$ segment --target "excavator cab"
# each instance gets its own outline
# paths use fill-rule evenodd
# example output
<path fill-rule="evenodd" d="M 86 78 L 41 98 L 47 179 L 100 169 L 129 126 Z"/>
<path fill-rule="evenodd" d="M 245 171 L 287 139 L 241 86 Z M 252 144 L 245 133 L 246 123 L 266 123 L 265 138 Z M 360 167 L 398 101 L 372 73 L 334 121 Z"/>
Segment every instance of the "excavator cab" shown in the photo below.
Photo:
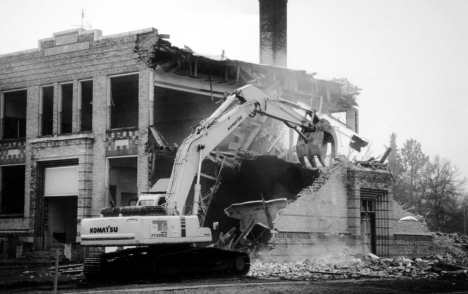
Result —
<path fill-rule="evenodd" d="M 166 202 L 165 194 L 142 194 L 139 198 L 137 203 L 136 206 L 163 206 Z"/>

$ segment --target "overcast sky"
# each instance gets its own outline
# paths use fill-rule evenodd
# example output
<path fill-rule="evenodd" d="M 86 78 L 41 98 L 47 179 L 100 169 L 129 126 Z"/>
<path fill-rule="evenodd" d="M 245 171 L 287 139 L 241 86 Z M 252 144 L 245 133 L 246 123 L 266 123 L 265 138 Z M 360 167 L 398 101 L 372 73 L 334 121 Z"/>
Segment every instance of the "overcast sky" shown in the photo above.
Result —
<path fill-rule="evenodd" d="M 288 67 L 317 73 L 317 78 L 327 79 L 344 77 L 363 89 L 358 97 L 360 108 L 360 133 L 373 142 L 374 155 L 382 154 L 392 132 L 397 134 L 397 142 L 400 148 L 407 139 L 413 138 L 420 142 L 424 153 L 431 156 L 439 155 L 450 160 L 460 169 L 462 176 L 468 176 L 468 0 L 288 0 Z M 85 12 L 85 24 L 101 30 L 104 36 L 152 27 L 158 29 L 159 33 L 170 34 L 173 44 L 179 46 L 187 45 L 197 52 L 219 54 L 224 49 L 228 58 L 254 62 L 259 61 L 259 9 L 258 0 L 160 0 L 104 1 L 0 0 L 0 54 L 36 48 L 38 39 L 51 37 L 54 32 L 72 29 L 81 24 L 81 10 Z"/>

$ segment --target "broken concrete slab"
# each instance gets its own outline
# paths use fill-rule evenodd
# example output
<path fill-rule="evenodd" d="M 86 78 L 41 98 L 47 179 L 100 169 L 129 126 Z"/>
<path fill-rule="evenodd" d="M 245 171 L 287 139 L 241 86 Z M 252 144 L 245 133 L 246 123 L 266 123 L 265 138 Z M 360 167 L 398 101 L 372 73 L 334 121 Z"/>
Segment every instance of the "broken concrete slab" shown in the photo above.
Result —
<path fill-rule="evenodd" d="M 262 200 L 257 201 L 253 201 L 238 203 L 233 204 L 224 210 L 226 214 L 230 217 L 240 220 L 240 230 L 244 231 L 245 229 L 252 220 L 255 219 L 255 224 L 259 224 L 269 229 L 269 222 L 267 219 L 265 208 Z M 277 216 L 279 211 L 287 206 L 288 201 L 285 197 L 280 199 L 276 199 L 265 201 L 265 205 L 269 212 L 272 217 L 273 222 Z"/>

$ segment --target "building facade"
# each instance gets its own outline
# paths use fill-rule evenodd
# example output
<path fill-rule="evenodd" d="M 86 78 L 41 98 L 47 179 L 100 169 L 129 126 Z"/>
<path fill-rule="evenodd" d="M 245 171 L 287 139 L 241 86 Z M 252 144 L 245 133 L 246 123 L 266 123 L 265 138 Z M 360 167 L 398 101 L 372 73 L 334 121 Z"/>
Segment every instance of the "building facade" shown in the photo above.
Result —
<path fill-rule="evenodd" d="M 149 119 L 150 87 L 151 71 L 135 59 L 133 49 L 138 33 L 152 33 L 153 29 L 106 37 L 99 30 L 87 31 L 80 29 L 54 34 L 52 38 L 40 40 L 37 49 L 0 56 L 1 118 L 1 209 L 0 235 L 3 245 L 3 255 L 16 256 L 15 251 L 49 249 L 61 244 L 79 242 L 79 223 L 81 219 L 97 214 L 100 208 L 108 205 L 108 198 L 117 197 L 118 201 L 126 201 L 138 193 L 137 186 L 144 190 L 148 185 L 147 172 L 148 165 L 144 158 L 145 142 L 143 138 L 148 131 Z M 109 190 L 115 189 L 113 183 L 120 174 L 124 174 L 133 183 L 109 196 Z M 116 166 L 114 173 L 105 172 L 111 167 Z"/>
<path fill-rule="evenodd" d="M 111 205 L 123 206 L 135 204 L 139 193 L 148 191 L 158 178 L 169 177 L 177 145 L 192 132 L 192 128 L 214 111 L 227 93 L 250 83 L 275 97 L 280 97 L 342 118 L 342 124 L 358 133 L 357 88 L 344 79 L 329 81 L 315 79 L 313 74 L 280 67 L 256 64 L 228 59 L 224 56 L 209 56 L 198 54 L 187 48 L 178 48 L 167 42 L 168 36 L 159 34 L 156 29 L 152 28 L 104 37 L 99 30 L 77 29 L 54 33 L 52 37 L 39 40 L 38 48 L 0 56 L 0 90 L 1 94 L 0 115 L 0 255 L 4 258 L 13 258 L 32 251 L 80 247 L 80 221 L 84 218 L 99 216 L 100 210 Z M 256 117 L 256 121 L 246 121 L 219 146 L 220 153 L 234 157 L 241 153 L 268 154 L 292 161 L 292 139 L 289 146 L 277 145 L 277 138 L 284 135 L 278 122 Z M 215 166 L 211 171 L 218 171 L 220 164 L 219 154 L 210 158 Z M 216 185 L 212 182 L 206 185 L 205 193 Z M 340 201 L 349 202 L 345 193 Z M 223 160 L 223 166 L 229 166 L 229 162 Z M 359 235 L 358 229 L 350 234 Z"/>

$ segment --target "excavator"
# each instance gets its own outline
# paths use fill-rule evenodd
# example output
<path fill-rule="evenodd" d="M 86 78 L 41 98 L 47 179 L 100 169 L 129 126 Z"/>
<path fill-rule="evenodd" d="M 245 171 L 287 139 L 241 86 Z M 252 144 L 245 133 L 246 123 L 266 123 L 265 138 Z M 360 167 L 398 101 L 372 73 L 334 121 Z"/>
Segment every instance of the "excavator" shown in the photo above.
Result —
<path fill-rule="evenodd" d="M 323 156 L 323 146 L 310 146 L 313 133 L 325 132 L 331 138 L 340 139 L 333 146 L 341 146 L 350 141 L 355 132 L 350 133 L 342 126 L 331 127 L 325 123 L 332 119 L 325 115 L 286 100 L 272 97 L 254 86 L 248 85 L 236 90 L 226 97 L 218 109 L 209 117 L 201 121 L 193 131 L 181 144 L 177 151 L 170 179 L 159 179 L 149 192 L 143 193 L 135 206 L 102 208 L 100 217 L 83 219 L 81 223 L 81 245 L 86 247 L 117 247 L 122 250 L 89 255 L 84 264 L 84 276 L 89 279 L 135 274 L 139 276 L 153 277 L 164 274 L 222 270 L 235 275 L 246 275 L 251 267 L 248 253 L 226 250 L 212 246 L 212 233 L 210 228 L 200 226 L 199 213 L 199 204 L 201 192 L 200 178 L 202 162 L 207 155 L 238 126 L 249 117 L 264 115 L 283 122 L 299 134 L 303 153 L 308 157 Z M 193 203 L 186 203 L 192 187 L 194 192 Z M 307 150 L 317 150 L 316 154 L 307 154 Z M 338 131 L 339 135 L 328 133 Z M 324 132 L 324 123 L 328 126 Z M 337 152 L 332 149 L 332 156 Z M 319 138 L 327 137 L 322 134 Z M 327 141 L 321 140 L 323 145 Z"/>

